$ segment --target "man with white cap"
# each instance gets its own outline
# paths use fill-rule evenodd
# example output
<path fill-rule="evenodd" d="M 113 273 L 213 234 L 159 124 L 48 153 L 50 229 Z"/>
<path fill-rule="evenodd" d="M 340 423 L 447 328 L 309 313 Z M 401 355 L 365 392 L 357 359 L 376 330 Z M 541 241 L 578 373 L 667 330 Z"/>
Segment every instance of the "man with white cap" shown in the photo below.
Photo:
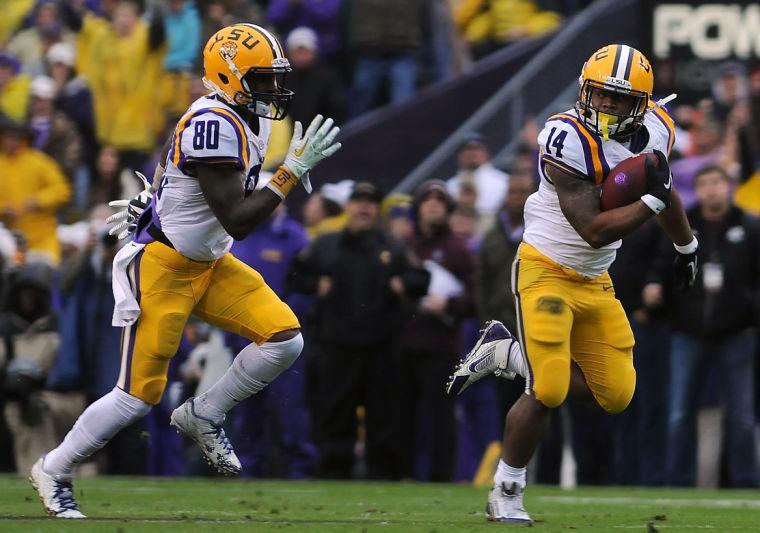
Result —
<path fill-rule="evenodd" d="M 52 78 L 45 76 L 38 76 L 32 80 L 30 88 L 30 101 L 28 125 L 32 133 L 32 145 L 37 149 L 46 153 L 56 161 L 69 179 L 73 178 L 81 162 L 82 140 L 74 124 L 67 118 L 65 114 L 55 109 L 56 85 Z"/>
<path fill-rule="evenodd" d="M 290 31 L 286 40 L 286 50 L 291 61 L 292 71 L 289 75 L 288 81 L 297 97 L 293 99 L 290 112 L 293 120 L 303 121 L 320 113 L 325 116 L 332 116 L 339 120 L 344 119 L 346 108 L 345 89 L 337 72 L 331 67 L 320 62 L 319 55 L 318 37 L 315 31 L 310 28 L 303 26 Z"/>
<path fill-rule="evenodd" d="M 347 220 L 347 216 L 344 211 L 354 186 L 354 180 L 343 180 L 337 183 L 328 183 L 322 186 L 318 192 L 311 195 L 302 208 L 302 218 L 309 236 L 313 239 L 323 234 L 343 229 Z"/>
<path fill-rule="evenodd" d="M 48 76 L 55 82 L 56 92 L 55 106 L 61 111 L 74 123 L 82 139 L 82 160 L 89 168 L 93 167 L 95 154 L 97 150 L 92 94 L 84 78 L 78 75 L 76 70 L 77 50 L 73 44 L 66 42 L 59 42 L 49 48 L 46 55 Z"/>
<path fill-rule="evenodd" d="M 482 229 L 489 228 L 494 219 L 496 214 L 501 208 L 508 190 L 510 175 L 496 168 L 491 162 L 491 154 L 485 137 L 476 132 L 469 132 L 464 136 L 457 152 L 457 161 L 458 169 L 457 174 L 446 181 L 447 191 L 457 200 L 461 193 L 469 183 L 475 188 L 477 195 L 475 207 L 481 220 L 478 226 Z"/>

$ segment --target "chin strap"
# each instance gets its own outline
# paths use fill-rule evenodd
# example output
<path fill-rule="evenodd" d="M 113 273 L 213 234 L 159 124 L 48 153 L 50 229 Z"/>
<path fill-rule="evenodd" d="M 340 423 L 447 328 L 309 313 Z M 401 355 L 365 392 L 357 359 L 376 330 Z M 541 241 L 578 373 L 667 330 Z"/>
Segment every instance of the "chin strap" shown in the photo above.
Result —
<path fill-rule="evenodd" d="M 224 101 L 233 106 L 239 105 L 232 101 L 229 97 L 224 91 L 213 82 L 204 77 L 203 76 L 202 81 L 205 87 L 224 100 Z"/>
<path fill-rule="evenodd" d="M 243 79 L 243 75 L 234 63 L 229 56 L 222 55 L 222 56 L 226 63 L 231 73 L 238 79 L 241 84 L 241 86 L 245 86 Z"/>

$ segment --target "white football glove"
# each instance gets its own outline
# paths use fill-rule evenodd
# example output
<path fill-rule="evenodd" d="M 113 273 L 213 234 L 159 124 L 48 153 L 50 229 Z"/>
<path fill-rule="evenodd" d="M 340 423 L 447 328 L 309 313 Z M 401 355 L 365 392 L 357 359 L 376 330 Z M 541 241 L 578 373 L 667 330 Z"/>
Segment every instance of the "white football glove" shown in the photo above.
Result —
<path fill-rule="evenodd" d="M 334 120 L 329 118 L 323 121 L 323 115 L 317 115 L 312 121 L 305 133 L 302 136 L 302 125 L 299 121 L 295 121 L 293 134 L 287 154 L 283 164 L 291 174 L 302 181 L 307 192 L 311 192 L 311 186 L 308 177 L 308 172 L 321 161 L 337 152 L 342 147 L 341 143 L 333 143 L 340 130 L 337 126 L 333 127 Z"/>
<path fill-rule="evenodd" d="M 152 199 L 152 190 L 151 185 L 147 179 L 142 173 L 135 171 L 135 174 L 143 181 L 144 190 L 130 200 L 118 200 L 109 202 L 109 206 L 114 207 L 126 208 L 106 219 L 106 224 L 115 224 L 109 231 L 109 235 L 118 235 L 118 239 L 123 239 L 134 233 L 136 229 L 138 219 L 145 210 L 150 206 Z"/>

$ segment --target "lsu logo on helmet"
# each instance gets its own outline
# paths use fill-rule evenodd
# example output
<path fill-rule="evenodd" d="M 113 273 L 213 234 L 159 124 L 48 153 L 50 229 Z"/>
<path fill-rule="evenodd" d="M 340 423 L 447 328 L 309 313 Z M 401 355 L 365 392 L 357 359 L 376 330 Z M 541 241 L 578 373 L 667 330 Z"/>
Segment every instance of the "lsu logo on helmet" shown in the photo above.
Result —
<path fill-rule="evenodd" d="M 654 78 L 650 63 L 640 51 L 627 45 L 611 44 L 598 50 L 585 62 L 579 79 L 580 87 L 576 108 L 581 119 L 588 128 L 607 139 L 624 140 L 632 135 L 641 125 L 652 95 Z M 597 110 L 592 103 L 592 98 L 596 90 L 602 90 L 625 94 L 632 97 L 632 107 L 627 114 L 613 114 Z"/>
<path fill-rule="evenodd" d="M 279 120 L 285 117 L 294 93 L 284 87 L 285 75 L 292 69 L 277 38 L 269 31 L 255 24 L 240 23 L 223 28 L 214 34 L 205 45 L 203 53 L 204 63 L 204 73 L 203 82 L 205 86 L 231 105 L 236 106 L 244 106 L 257 116 L 274 120 Z"/>

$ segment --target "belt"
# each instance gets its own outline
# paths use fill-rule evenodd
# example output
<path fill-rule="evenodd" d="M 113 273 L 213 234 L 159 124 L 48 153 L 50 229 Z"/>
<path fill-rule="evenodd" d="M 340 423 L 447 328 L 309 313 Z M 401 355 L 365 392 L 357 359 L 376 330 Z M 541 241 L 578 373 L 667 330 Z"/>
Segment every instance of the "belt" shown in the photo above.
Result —
<path fill-rule="evenodd" d="M 147 233 L 155 240 L 169 247 L 174 249 L 173 245 L 162 230 L 150 222 L 146 229 Z"/>

